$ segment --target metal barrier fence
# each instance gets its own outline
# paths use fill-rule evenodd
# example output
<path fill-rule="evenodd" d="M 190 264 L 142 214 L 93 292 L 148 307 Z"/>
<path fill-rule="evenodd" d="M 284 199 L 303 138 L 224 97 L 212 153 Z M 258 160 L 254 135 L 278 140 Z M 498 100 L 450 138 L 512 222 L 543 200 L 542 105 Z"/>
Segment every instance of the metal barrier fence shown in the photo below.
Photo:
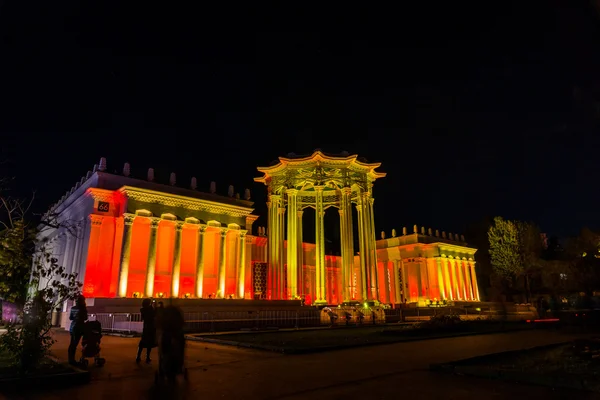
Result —
<path fill-rule="evenodd" d="M 321 312 L 315 309 L 308 309 L 300 311 L 283 310 L 245 311 L 188 312 L 184 312 L 185 332 L 213 332 L 246 329 L 293 328 L 321 326 Z M 98 320 L 102 325 L 103 331 L 118 333 L 142 332 L 143 324 L 140 313 L 98 313 L 89 315 L 90 320 Z"/>

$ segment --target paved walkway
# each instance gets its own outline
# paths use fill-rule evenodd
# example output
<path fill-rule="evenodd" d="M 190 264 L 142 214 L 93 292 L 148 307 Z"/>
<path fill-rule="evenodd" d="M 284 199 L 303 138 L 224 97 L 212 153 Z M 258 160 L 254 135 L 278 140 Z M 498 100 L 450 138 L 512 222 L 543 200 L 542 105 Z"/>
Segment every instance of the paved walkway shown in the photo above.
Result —
<path fill-rule="evenodd" d="M 188 341 L 186 358 L 191 381 L 171 387 L 158 388 L 152 383 L 156 361 L 151 365 L 135 365 L 134 360 L 138 338 L 107 337 L 103 338 L 104 356 L 108 359 L 105 368 L 92 368 L 94 382 L 81 387 L 30 395 L 21 398 L 38 399 L 145 399 L 191 399 L 195 398 L 210 399 L 348 399 L 352 398 L 385 399 L 409 398 L 414 399 L 429 399 L 534 398 L 555 399 L 568 398 L 566 393 L 546 388 L 506 383 L 483 379 L 445 375 L 429 372 L 427 367 L 432 363 L 447 362 L 459 359 L 502 351 L 526 348 L 569 340 L 578 336 L 542 331 L 521 332 L 441 339 L 367 347 L 324 353 L 290 356 Z M 57 356 L 65 357 L 68 337 L 65 333 L 56 333 L 57 343 L 53 349 Z"/>

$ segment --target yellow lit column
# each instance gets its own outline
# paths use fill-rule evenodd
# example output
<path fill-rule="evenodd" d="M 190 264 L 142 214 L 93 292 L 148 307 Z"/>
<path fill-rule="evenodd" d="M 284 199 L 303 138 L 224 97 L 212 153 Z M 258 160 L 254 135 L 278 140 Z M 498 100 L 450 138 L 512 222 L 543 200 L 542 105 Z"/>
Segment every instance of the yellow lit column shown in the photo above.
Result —
<path fill-rule="evenodd" d="M 353 269 L 354 257 L 352 223 L 352 210 L 351 197 L 352 189 L 349 187 L 344 187 L 341 191 L 342 194 L 340 208 L 340 224 L 342 264 L 342 281 L 343 297 L 344 301 L 348 301 L 351 299 L 351 295 L 353 276 Z"/>
<path fill-rule="evenodd" d="M 400 273 L 399 275 L 399 264 L 398 260 L 392 260 L 393 266 L 393 274 L 392 274 L 394 281 L 395 295 L 393 300 L 394 304 L 400 304 L 402 303 L 401 296 Z"/>
<path fill-rule="evenodd" d="M 453 258 L 449 258 L 448 262 L 449 262 L 450 273 L 451 273 L 453 283 L 454 287 L 453 288 L 454 300 L 460 300 L 461 297 L 460 292 L 460 283 L 457 278 L 456 267 L 456 266 L 455 262 Z"/>
<path fill-rule="evenodd" d="M 446 294 L 450 300 L 454 300 L 455 296 L 454 295 L 455 291 L 451 277 L 449 262 L 448 257 L 447 259 L 445 256 L 441 258 L 443 270 L 444 271 L 445 285 L 447 289 Z"/>
<path fill-rule="evenodd" d="M 363 214 L 363 201 L 361 193 L 359 193 L 356 207 L 358 216 L 358 221 L 359 227 L 358 231 L 359 237 L 359 249 L 360 269 L 361 291 L 362 300 L 369 300 L 368 292 L 369 294 L 367 260 L 366 254 L 367 250 L 365 244 L 366 239 L 365 230 L 365 226 Z"/>
<path fill-rule="evenodd" d="M 298 295 L 303 296 L 305 295 L 304 269 L 303 267 L 304 255 L 302 223 L 303 210 L 297 210 L 297 250 L 298 254 L 297 269 L 298 267 L 297 276 L 297 287 Z"/>
<path fill-rule="evenodd" d="M 206 226 L 199 226 L 198 233 L 198 241 L 196 271 L 196 286 L 195 284 L 196 292 L 196 298 L 203 298 L 203 286 L 204 270 L 205 238 Z"/>
<path fill-rule="evenodd" d="M 156 218 L 151 218 L 150 229 L 149 245 L 147 265 L 146 282 L 146 297 L 153 297 L 154 283 L 155 274 L 156 258 L 157 238 L 158 230 L 160 219 Z"/>
<path fill-rule="evenodd" d="M 466 287 L 465 283 L 466 283 L 461 259 L 457 257 L 455 261 L 456 263 L 456 268 L 459 281 L 460 294 L 460 298 L 464 301 L 467 300 L 466 293 Z"/>
<path fill-rule="evenodd" d="M 438 257 L 435 258 L 436 263 L 437 273 L 439 288 L 440 298 L 445 300 L 446 296 L 446 292 L 445 283 L 442 264 L 441 259 Z"/>
<path fill-rule="evenodd" d="M 245 277 L 246 255 L 246 235 L 247 231 L 243 230 L 239 232 L 239 257 L 237 273 L 237 286 L 238 290 L 237 297 L 240 299 L 244 299 L 245 293 Z"/>
<path fill-rule="evenodd" d="M 268 254 L 269 276 L 271 296 L 271 299 L 279 299 L 279 276 L 278 272 L 279 244 L 279 235 L 278 231 L 279 225 L 279 196 L 271 194 L 269 197 L 269 202 L 267 203 L 268 209 L 268 228 L 267 232 L 268 238 Z"/>
<path fill-rule="evenodd" d="M 371 265 L 371 279 L 372 295 L 374 299 L 380 300 L 379 286 L 378 267 L 375 232 L 373 208 L 374 200 L 371 196 L 370 191 L 367 195 L 367 220 L 369 231 L 369 257 Z"/>
<path fill-rule="evenodd" d="M 279 299 L 286 300 L 288 295 L 287 287 L 286 283 L 287 279 L 285 268 L 286 261 L 285 234 L 285 214 L 286 210 L 282 199 L 280 199 L 280 206 L 278 210 L 278 224 L 279 228 L 278 231 L 279 237 L 278 256 L 279 264 L 278 262 L 279 276 Z"/>
<path fill-rule="evenodd" d="M 475 267 L 475 261 L 469 259 L 468 263 L 470 267 L 472 285 L 474 293 L 474 298 L 476 301 L 480 301 L 480 296 L 476 274 Z"/>
<path fill-rule="evenodd" d="M 287 299 L 294 299 L 297 295 L 297 269 L 298 261 L 297 220 L 297 198 L 298 190 L 294 189 L 288 189 L 286 193 L 287 195 L 287 276 Z"/>
<path fill-rule="evenodd" d="M 118 297 L 127 297 L 127 289 L 129 268 L 130 254 L 132 230 L 132 226 L 135 216 L 131 214 L 124 214 L 124 228 L 121 255 L 119 277 L 119 286 Z"/>
<path fill-rule="evenodd" d="M 316 280 L 316 299 L 315 303 L 320 303 L 322 304 L 327 302 L 326 297 L 325 265 L 324 242 L 324 216 L 323 193 L 323 186 L 315 186 L 316 198 L 316 258 L 315 263 L 316 265 L 315 272 Z"/>
<path fill-rule="evenodd" d="M 461 263 L 461 267 L 465 278 L 466 290 L 466 299 L 472 301 L 474 300 L 472 285 L 470 274 L 469 272 L 470 268 L 468 263 L 465 259 Z"/>
<path fill-rule="evenodd" d="M 226 253 L 227 240 L 226 242 L 227 234 L 228 229 L 224 228 L 220 230 L 220 239 L 218 273 L 218 283 L 217 298 L 225 298 L 226 269 Z"/>
<path fill-rule="evenodd" d="M 176 222 L 175 228 L 175 232 L 174 249 L 173 248 L 174 256 L 173 260 L 172 283 L 172 293 L 171 297 L 179 297 L 180 276 L 181 258 L 181 237 L 182 223 Z"/>

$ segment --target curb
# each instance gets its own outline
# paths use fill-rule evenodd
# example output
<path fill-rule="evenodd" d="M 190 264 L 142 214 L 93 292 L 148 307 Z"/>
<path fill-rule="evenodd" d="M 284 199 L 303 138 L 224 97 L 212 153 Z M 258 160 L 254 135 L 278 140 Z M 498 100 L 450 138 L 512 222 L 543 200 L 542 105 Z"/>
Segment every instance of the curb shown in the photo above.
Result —
<path fill-rule="evenodd" d="M 449 335 L 439 335 L 423 337 L 410 337 L 384 342 L 379 342 L 337 345 L 320 347 L 306 348 L 290 348 L 235 341 L 216 339 L 198 336 L 186 336 L 186 339 L 192 341 L 203 342 L 231 346 L 259 350 L 275 352 L 290 355 L 298 355 L 349 349 L 354 348 L 394 344 L 408 342 L 421 341 L 452 338 L 468 336 L 473 336 L 490 334 L 511 333 L 529 329 L 515 329 L 513 330 L 492 331 L 484 332 L 473 332 L 457 333 Z"/>
<path fill-rule="evenodd" d="M 514 350 L 473 357 L 443 364 L 430 364 L 430 371 L 435 372 L 476 377 L 521 383 L 554 388 L 571 389 L 591 392 L 600 392 L 599 388 L 588 385 L 586 380 L 562 374 L 551 374 L 530 373 L 524 374 L 519 371 L 505 371 L 494 369 L 484 369 L 471 364 L 487 360 L 492 360 L 498 357 L 522 353 L 532 351 L 550 349 L 566 345 L 574 341 L 570 340 L 557 343 L 518 350 Z"/>

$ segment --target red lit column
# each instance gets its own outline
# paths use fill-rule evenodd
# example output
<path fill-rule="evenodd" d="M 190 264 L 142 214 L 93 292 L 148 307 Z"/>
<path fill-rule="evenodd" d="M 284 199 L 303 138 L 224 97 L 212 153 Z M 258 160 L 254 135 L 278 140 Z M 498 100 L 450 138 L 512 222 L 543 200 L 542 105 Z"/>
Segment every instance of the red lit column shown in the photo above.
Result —
<path fill-rule="evenodd" d="M 392 260 L 393 266 L 393 277 L 394 281 L 395 295 L 393 300 L 395 305 L 396 304 L 400 304 L 402 303 L 401 296 L 401 290 L 399 268 L 399 261 L 397 260 Z"/>
<path fill-rule="evenodd" d="M 359 192 L 356 208 L 357 210 L 359 229 L 358 228 L 359 240 L 359 248 L 360 270 L 361 292 L 361 300 L 369 300 L 368 292 L 368 279 L 367 260 L 366 253 L 367 251 L 365 243 L 366 239 L 365 230 L 365 225 L 363 215 L 363 203 L 362 196 Z"/>
<path fill-rule="evenodd" d="M 95 291 L 100 282 L 98 281 L 99 275 L 98 257 L 99 255 L 99 244 L 102 222 L 104 217 L 96 214 L 89 214 L 90 222 L 90 231 L 88 248 L 83 288 L 84 295 L 91 297 L 95 297 Z"/>
<path fill-rule="evenodd" d="M 297 222 L 297 248 L 298 254 L 297 275 L 298 295 L 304 298 L 305 294 L 304 265 L 303 266 L 304 256 L 303 237 L 302 224 L 303 210 L 298 210 L 296 214 L 298 219 Z"/>
<path fill-rule="evenodd" d="M 154 285 L 155 273 L 156 261 L 157 239 L 158 228 L 160 220 L 159 218 L 151 218 L 149 244 L 148 258 L 147 262 L 146 283 L 145 287 L 146 289 L 146 297 L 153 297 Z"/>

